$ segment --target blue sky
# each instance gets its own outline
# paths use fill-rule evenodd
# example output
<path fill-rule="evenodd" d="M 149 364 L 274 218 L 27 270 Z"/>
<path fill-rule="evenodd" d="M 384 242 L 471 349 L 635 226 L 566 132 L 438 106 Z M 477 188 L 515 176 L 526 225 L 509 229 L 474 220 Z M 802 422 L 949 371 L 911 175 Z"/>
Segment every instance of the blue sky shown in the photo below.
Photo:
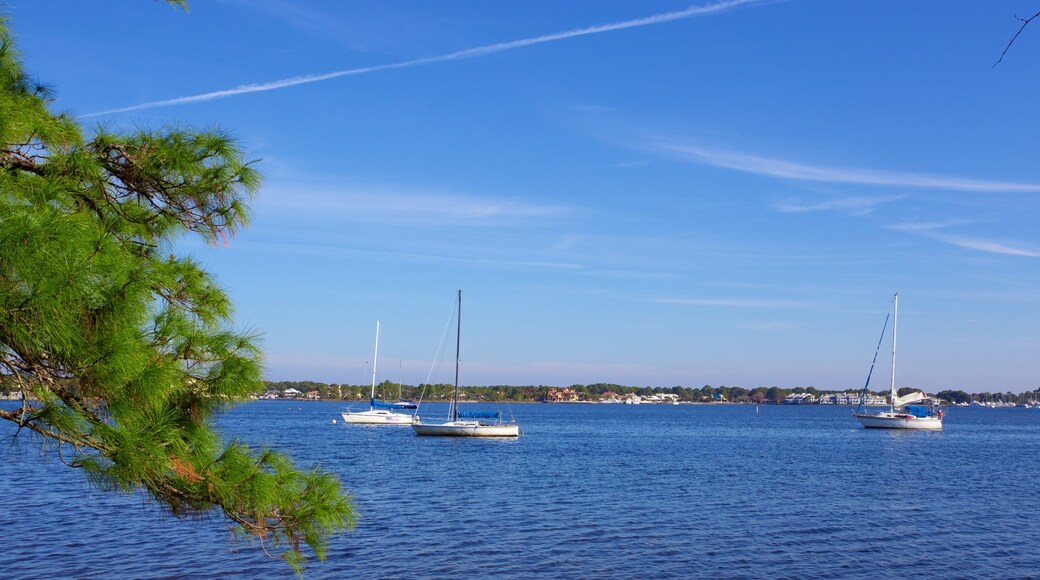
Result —
<path fill-rule="evenodd" d="M 78 115 L 87 126 L 154 127 L 173 123 L 230 130 L 267 176 L 249 228 L 222 249 L 187 241 L 178 248 L 205 263 L 236 303 L 236 324 L 264 332 L 268 379 L 366 383 L 376 319 L 381 320 L 380 377 L 414 384 L 428 379 L 434 358 L 458 288 L 464 290 L 463 385 L 609 383 L 628 385 L 857 388 L 863 383 L 893 292 L 900 292 L 899 386 L 1020 392 L 1040 387 L 1040 186 L 1038 96 L 1040 92 L 1040 28 L 1026 30 L 999 65 L 993 66 L 1023 17 L 1040 9 L 1036 1 L 904 1 L 550 2 L 195 0 L 188 15 L 158 3 L 7 0 L 6 7 L 28 70 L 56 91 L 55 109 Z"/>

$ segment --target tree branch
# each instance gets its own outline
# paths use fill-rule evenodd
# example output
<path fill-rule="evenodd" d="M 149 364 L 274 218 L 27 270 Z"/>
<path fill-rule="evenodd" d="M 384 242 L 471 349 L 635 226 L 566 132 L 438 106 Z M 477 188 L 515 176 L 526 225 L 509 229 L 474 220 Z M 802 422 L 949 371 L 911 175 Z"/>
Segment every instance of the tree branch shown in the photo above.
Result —
<path fill-rule="evenodd" d="M 1018 20 L 1022 21 L 1022 25 L 1010 40 L 998 59 L 993 66 L 994 67 L 1001 62 L 1008 51 L 1021 33 L 1032 20 L 1040 16 L 1040 12 L 1038 12 L 1030 17 L 1024 19 L 1015 15 Z"/>

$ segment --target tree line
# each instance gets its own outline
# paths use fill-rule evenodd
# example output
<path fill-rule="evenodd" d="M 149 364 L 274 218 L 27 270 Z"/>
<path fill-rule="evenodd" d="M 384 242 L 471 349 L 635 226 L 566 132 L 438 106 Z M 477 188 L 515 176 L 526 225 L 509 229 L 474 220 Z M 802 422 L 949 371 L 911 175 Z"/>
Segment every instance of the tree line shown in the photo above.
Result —
<path fill-rule="evenodd" d="M 609 383 L 595 383 L 587 385 L 575 384 L 564 387 L 540 385 L 510 386 L 504 385 L 459 387 L 463 397 L 470 401 L 505 402 L 539 402 L 545 400 L 552 389 L 560 390 L 566 388 L 575 393 L 580 401 L 598 401 L 608 393 L 615 393 L 621 396 L 636 395 L 642 397 L 667 394 L 676 395 L 681 402 L 727 402 L 757 404 L 781 403 L 788 395 L 806 393 L 816 397 L 860 391 L 857 389 L 835 390 L 822 390 L 812 387 L 783 388 L 778 386 L 750 388 L 706 385 L 699 388 L 679 386 L 667 387 L 631 386 Z M 322 400 L 368 400 L 371 385 L 326 383 L 311 381 L 265 381 L 264 392 L 283 393 L 290 388 L 306 393 L 316 391 Z M 376 385 L 376 398 L 382 400 L 395 400 L 399 399 L 435 401 L 450 399 L 453 387 L 450 383 L 412 385 L 396 383 L 388 380 Z M 938 391 L 935 396 L 943 401 L 954 404 L 997 401 L 1012 404 L 1023 404 L 1040 400 L 1040 389 L 1019 393 L 968 393 L 962 390 L 946 390 Z M 888 391 L 867 391 L 870 395 L 886 397 Z M 904 387 L 897 392 L 901 396 L 918 389 Z"/>

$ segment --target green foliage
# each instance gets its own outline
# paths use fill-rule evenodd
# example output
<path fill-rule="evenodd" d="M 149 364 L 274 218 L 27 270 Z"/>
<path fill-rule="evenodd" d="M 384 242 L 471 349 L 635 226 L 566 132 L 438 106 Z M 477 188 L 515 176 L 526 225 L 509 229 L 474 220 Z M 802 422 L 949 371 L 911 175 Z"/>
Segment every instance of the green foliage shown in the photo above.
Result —
<path fill-rule="evenodd" d="M 49 112 L 46 89 L 24 75 L 5 20 L 0 20 L 0 372 L 5 390 L 23 393 L 21 409 L 0 411 L 0 418 L 57 445 L 63 461 L 82 470 L 104 490 L 143 490 L 179 517 L 218 510 L 241 531 L 278 550 L 297 572 L 305 561 L 304 546 L 323 559 L 328 536 L 353 524 L 354 510 L 335 477 L 317 470 L 298 471 L 285 456 L 264 449 L 256 454 L 237 441 L 223 447 L 208 423 L 215 413 L 261 388 L 262 357 L 255 333 L 231 329 L 232 304 L 210 275 L 191 259 L 170 254 L 173 243 L 184 235 L 196 234 L 211 243 L 225 242 L 248 222 L 247 202 L 260 185 L 260 176 L 231 137 L 222 131 L 177 127 L 121 133 L 98 127 L 88 138 L 70 117 Z"/>

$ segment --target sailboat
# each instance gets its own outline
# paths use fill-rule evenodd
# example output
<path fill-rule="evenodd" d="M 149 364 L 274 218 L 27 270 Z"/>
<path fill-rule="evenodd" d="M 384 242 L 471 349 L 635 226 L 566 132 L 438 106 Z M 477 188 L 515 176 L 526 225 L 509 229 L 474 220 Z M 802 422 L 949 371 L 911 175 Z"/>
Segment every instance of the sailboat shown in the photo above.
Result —
<path fill-rule="evenodd" d="M 375 347 L 373 360 L 372 383 L 370 397 L 370 408 L 366 411 L 353 412 L 348 410 L 340 414 L 346 423 L 359 424 L 406 425 L 413 424 L 414 418 L 411 414 L 397 413 L 392 410 L 392 404 L 377 401 L 375 397 L 376 371 L 376 365 L 378 357 L 379 331 L 379 322 L 377 319 Z"/>
<path fill-rule="evenodd" d="M 401 395 L 401 391 L 403 383 L 403 368 L 402 363 L 399 362 L 399 369 L 400 377 L 397 385 L 398 389 L 398 395 L 397 400 L 390 402 L 390 408 L 395 409 L 417 409 L 418 405 L 415 401 L 404 399 Z"/>
<path fill-rule="evenodd" d="M 892 367 L 889 402 L 889 410 L 871 414 L 865 412 L 864 406 L 870 379 L 885 333 L 888 321 L 887 317 L 877 349 L 863 391 L 860 404 L 853 416 L 857 418 L 865 428 L 942 430 L 942 411 L 929 405 L 913 405 L 930 398 L 922 392 L 916 391 L 898 398 L 895 383 L 896 357 L 896 338 L 898 315 L 898 292 L 893 296 L 892 325 Z"/>
<path fill-rule="evenodd" d="M 458 404 L 459 394 L 458 381 L 459 377 L 462 291 L 458 290 L 458 317 L 456 339 L 456 354 L 455 377 L 453 395 L 449 407 L 449 421 L 442 423 L 426 423 L 418 421 L 412 425 L 416 435 L 435 436 L 483 437 L 519 437 L 519 426 L 514 422 L 508 423 L 502 422 L 501 412 L 460 412 Z M 497 419 L 495 424 L 484 420 Z"/>

